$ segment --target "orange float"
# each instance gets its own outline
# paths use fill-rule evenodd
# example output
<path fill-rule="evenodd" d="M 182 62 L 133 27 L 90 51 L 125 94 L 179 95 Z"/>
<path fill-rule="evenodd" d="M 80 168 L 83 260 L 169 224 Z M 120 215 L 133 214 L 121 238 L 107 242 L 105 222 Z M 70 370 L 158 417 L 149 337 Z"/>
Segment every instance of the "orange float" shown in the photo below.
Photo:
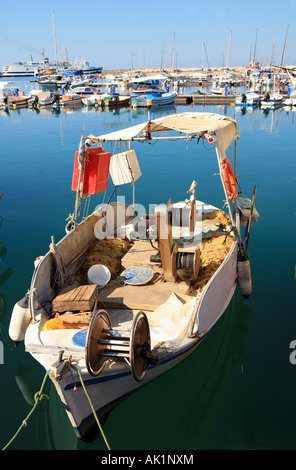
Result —
<path fill-rule="evenodd" d="M 234 201 L 238 198 L 238 193 L 236 181 L 231 165 L 227 157 L 226 157 L 221 161 L 223 178 L 224 179 L 226 190 L 229 198 Z"/>

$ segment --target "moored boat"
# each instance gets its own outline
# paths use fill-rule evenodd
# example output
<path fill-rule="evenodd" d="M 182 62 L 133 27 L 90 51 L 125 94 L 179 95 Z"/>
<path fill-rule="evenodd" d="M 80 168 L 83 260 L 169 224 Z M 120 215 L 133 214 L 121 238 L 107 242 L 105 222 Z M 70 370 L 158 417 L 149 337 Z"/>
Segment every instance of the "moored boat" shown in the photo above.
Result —
<path fill-rule="evenodd" d="M 138 107 L 159 106 L 163 106 L 173 104 L 175 100 L 178 95 L 177 91 L 173 90 L 174 91 L 170 91 L 163 93 L 150 93 L 146 94 L 142 93 L 136 96 L 135 95 L 131 97 L 131 103 L 133 107 Z"/>
<path fill-rule="evenodd" d="M 103 104 L 104 106 L 109 107 L 120 107 L 127 106 L 130 104 L 131 98 L 129 95 L 111 94 L 109 95 L 104 97 Z"/>
<path fill-rule="evenodd" d="M 80 86 L 70 87 L 69 91 L 75 93 L 75 94 L 79 94 L 84 96 L 89 95 L 98 94 L 99 92 L 98 88 L 93 86 L 87 85 L 83 86 Z"/>
<path fill-rule="evenodd" d="M 91 94 L 82 97 L 82 103 L 86 106 L 102 106 L 104 99 L 105 96 L 108 96 L 108 94 L 102 93 L 93 93 L 95 94 Z"/>
<path fill-rule="evenodd" d="M 29 101 L 29 106 L 42 106 L 42 107 L 51 105 L 58 101 L 59 97 L 58 95 L 50 91 L 34 90 L 30 92 L 31 98 Z"/>
<path fill-rule="evenodd" d="M 256 92 L 252 91 L 248 91 L 236 98 L 235 103 L 236 101 L 236 106 L 254 106 L 259 104 L 260 98 L 258 94 Z"/>
<path fill-rule="evenodd" d="M 279 90 L 277 90 L 270 93 L 266 93 L 266 94 L 262 100 L 261 99 L 260 104 L 262 109 L 279 107 L 282 103 L 284 98 L 282 94 L 281 94 Z"/>
<path fill-rule="evenodd" d="M 14 94 L 15 87 L 14 89 L 13 86 L 14 82 L 10 81 L 5 81 L 1 82 L 0 83 L 0 106 L 3 107 L 7 107 L 8 105 L 8 98 L 9 96 Z"/>
<path fill-rule="evenodd" d="M 31 97 L 30 95 L 25 95 L 24 92 L 17 92 L 17 94 L 11 95 L 8 96 L 7 101 L 7 105 L 11 107 L 17 108 L 20 107 L 24 107 L 28 106 L 28 103 Z"/>
<path fill-rule="evenodd" d="M 226 309 L 236 289 L 240 256 L 245 252 L 243 240 L 240 235 L 240 211 L 237 205 L 238 197 L 236 164 L 239 127 L 231 117 L 208 113 L 183 113 L 163 117 L 109 134 L 82 136 L 79 151 L 75 154 L 72 189 L 76 194 L 73 216 L 65 236 L 56 244 L 52 237 L 49 251 L 36 265 L 28 294 L 16 304 L 12 315 L 9 332 L 14 341 L 25 341 L 25 348 L 48 372 L 64 405 L 77 436 L 85 440 L 93 439 L 97 424 L 95 417 L 101 420 L 123 399 L 184 360 L 198 347 Z M 135 211 L 135 197 L 130 207 L 119 201 L 101 205 L 79 223 L 78 216 L 81 198 L 106 192 L 109 176 L 116 187 L 126 184 L 134 186 L 141 176 L 141 169 L 135 151 L 131 149 L 131 142 L 158 143 L 168 139 L 176 143 L 183 139 L 185 146 L 204 138 L 216 152 L 223 193 L 221 205 L 226 204 L 227 212 L 195 198 L 197 184 L 194 180 L 181 203 L 172 203 L 174 180 L 167 204 L 161 204 L 155 194 L 151 203 L 158 205 L 148 211 Z M 234 170 L 226 154 L 233 143 L 235 147 Z M 252 221 L 253 205 L 244 205 L 245 217 Z M 245 297 L 251 294 L 250 279 L 243 279 Z M 105 149 L 109 146 L 114 150 L 113 155 Z"/>
<path fill-rule="evenodd" d="M 65 93 L 61 96 L 60 97 L 58 104 L 61 106 L 66 106 L 71 105 L 71 106 L 75 105 L 79 105 L 82 104 L 82 97 L 80 94 L 67 92 L 68 93 Z"/>

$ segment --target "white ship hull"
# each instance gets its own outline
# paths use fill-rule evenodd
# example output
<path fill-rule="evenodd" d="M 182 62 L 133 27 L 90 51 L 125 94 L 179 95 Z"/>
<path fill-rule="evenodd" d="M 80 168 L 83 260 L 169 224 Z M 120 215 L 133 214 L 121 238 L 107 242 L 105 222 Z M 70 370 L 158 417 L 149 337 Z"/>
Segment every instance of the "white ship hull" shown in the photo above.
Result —
<path fill-rule="evenodd" d="M 3 78 L 4 77 L 26 77 L 35 76 L 40 70 L 42 66 L 40 63 L 18 63 L 14 64 L 4 65 L 2 73 Z"/>

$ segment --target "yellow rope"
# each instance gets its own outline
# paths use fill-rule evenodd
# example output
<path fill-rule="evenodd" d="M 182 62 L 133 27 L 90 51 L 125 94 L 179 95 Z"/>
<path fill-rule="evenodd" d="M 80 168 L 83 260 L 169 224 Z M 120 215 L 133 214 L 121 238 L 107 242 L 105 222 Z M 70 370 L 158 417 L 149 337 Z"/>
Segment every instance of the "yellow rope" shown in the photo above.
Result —
<path fill-rule="evenodd" d="M 76 368 L 72 363 L 71 366 L 72 367 L 77 371 L 79 377 L 86 396 L 88 400 L 90 405 L 95 419 L 97 423 L 104 440 L 109 451 L 111 449 L 108 442 L 106 437 L 103 431 L 103 429 L 100 423 L 95 410 L 92 403 L 90 398 L 88 394 L 84 383 L 80 372 L 78 368 Z"/>
<path fill-rule="evenodd" d="M 6 450 L 16 438 L 22 429 L 23 427 L 27 426 L 27 422 L 35 410 L 38 404 L 44 399 L 49 400 L 48 395 L 42 393 L 48 376 L 48 372 L 47 370 L 40 389 L 34 396 L 34 400 L 35 402 L 33 407 L 30 412 L 24 420 L 14 435 L 2 450 Z M 105 435 L 102 427 L 100 423 L 90 398 L 88 394 L 79 369 L 69 362 L 69 366 L 75 369 L 79 377 L 84 391 L 87 398 L 89 402 L 96 421 L 108 449 L 108 450 L 112 450 L 111 449 Z"/>
<path fill-rule="evenodd" d="M 40 402 L 44 399 L 48 400 L 49 398 L 47 395 L 42 393 L 43 389 L 45 385 L 48 374 L 48 371 L 47 371 L 44 378 L 40 389 L 34 396 L 35 403 L 32 409 L 25 419 L 23 420 L 22 424 L 19 428 L 15 434 L 2 450 L 6 450 L 13 441 L 18 435 L 20 433 L 21 429 L 27 425 L 27 422 L 35 410 L 35 409 Z"/>

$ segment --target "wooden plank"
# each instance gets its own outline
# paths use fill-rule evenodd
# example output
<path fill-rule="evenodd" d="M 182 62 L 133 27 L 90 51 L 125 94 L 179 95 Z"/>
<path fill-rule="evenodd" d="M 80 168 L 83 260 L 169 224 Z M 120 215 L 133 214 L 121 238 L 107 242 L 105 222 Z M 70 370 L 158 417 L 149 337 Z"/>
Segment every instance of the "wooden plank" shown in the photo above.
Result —
<path fill-rule="evenodd" d="M 155 255 L 157 252 L 154 250 L 149 241 L 139 241 L 137 240 L 127 253 L 123 257 L 121 260 L 122 267 L 124 270 L 130 267 L 135 266 L 147 266 L 151 267 L 150 258 L 151 255 Z"/>
<path fill-rule="evenodd" d="M 68 291 L 59 295 L 53 300 L 52 305 L 53 310 L 58 312 L 71 311 L 86 311 L 91 310 L 97 297 L 98 290 L 96 285 L 83 285 Z"/>

